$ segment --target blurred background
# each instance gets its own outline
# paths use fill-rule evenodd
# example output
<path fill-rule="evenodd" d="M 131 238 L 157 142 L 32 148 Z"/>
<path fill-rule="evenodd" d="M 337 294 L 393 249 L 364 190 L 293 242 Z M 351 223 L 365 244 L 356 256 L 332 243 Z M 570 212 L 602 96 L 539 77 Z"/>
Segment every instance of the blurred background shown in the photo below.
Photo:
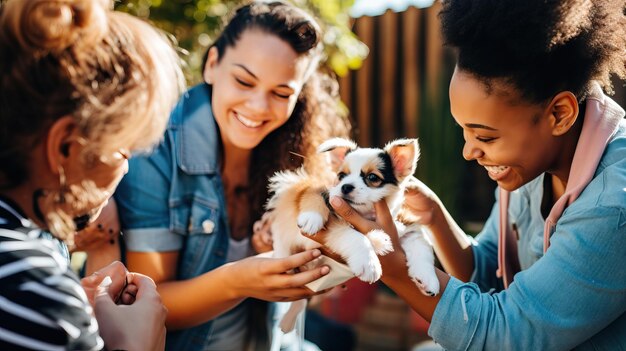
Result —
<path fill-rule="evenodd" d="M 463 143 L 461 129 L 456 126 L 449 112 L 448 85 L 454 66 L 454 55 L 444 47 L 440 37 L 438 18 L 439 4 L 430 0 L 291 0 L 318 16 L 325 30 L 326 64 L 339 77 L 341 98 L 355 127 L 353 137 L 362 146 L 382 146 L 392 139 L 402 137 L 419 137 L 421 156 L 416 176 L 437 193 L 451 213 L 468 233 L 475 234 L 480 230 L 493 205 L 495 185 L 475 162 L 467 162 L 460 156 Z M 426 338 L 427 323 L 408 309 L 406 305 L 382 285 L 369 285 L 351 279 L 346 290 L 338 290 L 313 305 L 310 314 L 322 321 L 307 323 L 307 338 L 314 339 L 323 350 L 409 350 L 417 343 Z M 221 19 L 244 1 L 196 0 L 117 0 L 115 8 L 147 19 L 174 37 L 181 49 L 181 55 L 187 63 L 187 79 L 190 86 L 199 82 L 203 56 L 222 24 Z M 615 81 L 615 101 L 626 107 L 626 89 L 623 81 Z M 332 335 L 343 335 L 350 341 L 329 343 Z"/>

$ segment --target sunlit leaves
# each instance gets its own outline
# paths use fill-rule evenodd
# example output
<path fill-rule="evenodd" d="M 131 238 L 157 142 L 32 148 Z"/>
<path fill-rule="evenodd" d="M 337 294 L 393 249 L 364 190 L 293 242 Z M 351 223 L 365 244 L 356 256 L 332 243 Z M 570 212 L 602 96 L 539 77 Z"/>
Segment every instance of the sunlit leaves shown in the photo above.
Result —
<path fill-rule="evenodd" d="M 186 52 L 185 59 L 190 69 L 191 75 L 189 79 L 191 83 L 199 81 L 202 61 L 205 52 L 219 30 L 224 19 L 234 8 L 245 2 L 241 0 L 224 1 L 216 0 L 120 0 L 115 2 L 115 8 L 149 20 L 158 27 L 174 35 L 179 45 Z M 360 67 L 363 60 L 368 55 L 368 49 L 351 31 L 351 20 L 348 15 L 349 9 L 355 0 L 292 0 L 296 5 L 306 8 L 318 18 L 325 31 L 324 42 L 327 55 L 327 64 L 339 75 L 343 76 L 351 69 L 356 69 Z"/>

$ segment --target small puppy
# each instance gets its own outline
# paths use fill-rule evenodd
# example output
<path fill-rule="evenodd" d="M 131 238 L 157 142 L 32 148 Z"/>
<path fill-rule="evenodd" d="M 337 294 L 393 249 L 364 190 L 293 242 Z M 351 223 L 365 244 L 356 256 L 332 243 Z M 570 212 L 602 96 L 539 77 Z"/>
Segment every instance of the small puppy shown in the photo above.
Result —
<path fill-rule="evenodd" d="M 425 228 L 417 224 L 400 222 L 399 214 L 403 203 L 405 186 L 415 171 L 419 153 L 417 139 L 400 139 L 387 144 L 384 149 L 372 148 L 360 148 L 350 140 L 335 138 L 327 141 L 318 147 L 318 152 L 328 152 L 331 165 L 337 175 L 336 184 L 330 188 L 314 177 L 307 175 L 305 170 L 278 172 L 270 180 L 270 190 L 273 194 L 266 207 L 271 214 L 271 230 L 273 237 L 274 257 L 284 257 L 305 250 L 321 247 L 319 243 L 300 234 L 313 235 L 325 227 L 327 233 L 324 245 L 343 258 L 356 277 L 371 284 L 381 278 L 382 271 L 378 256 L 394 251 L 389 236 L 381 230 L 374 230 L 363 235 L 334 213 L 327 202 L 329 197 L 337 196 L 342 198 L 364 217 L 374 219 L 374 203 L 382 199 L 386 201 L 393 217 L 396 221 L 400 243 L 406 254 L 409 275 L 424 294 L 434 296 L 439 292 L 439 283 L 434 270 L 434 253 L 425 236 Z"/>

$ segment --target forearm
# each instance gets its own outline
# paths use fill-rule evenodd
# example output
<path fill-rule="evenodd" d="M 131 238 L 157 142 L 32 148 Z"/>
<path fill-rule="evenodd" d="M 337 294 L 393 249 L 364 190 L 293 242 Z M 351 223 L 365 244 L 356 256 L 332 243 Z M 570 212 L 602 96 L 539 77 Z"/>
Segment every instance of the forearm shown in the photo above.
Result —
<path fill-rule="evenodd" d="M 438 258 L 446 272 L 460 280 L 468 282 L 474 270 L 474 260 L 470 242 L 466 235 L 443 206 L 441 204 L 434 214 L 433 221 L 427 226 L 432 233 L 433 245 Z"/>
<path fill-rule="evenodd" d="M 158 284 L 158 289 L 162 300 L 168 311 L 166 323 L 168 330 L 184 329 L 198 325 L 213 319 L 234 307 L 244 299 L 230 283 L 229 265 L 225 265 L 192 279 L 180 281 L 169 281 Z"/>
<path fill-rule="evenodd" d="M 406 273 L 401 275 L 387 275 L 383 274 L 382 281 L 401 298 L 406 301 L 408 305 L 425 319 L 430 322 L 437 306 L 450 278 L 446 273 L 436 268 L 436 272 L 440 285 L 440 293 L 435 296 L 428 296 L 424 295 Z"/>

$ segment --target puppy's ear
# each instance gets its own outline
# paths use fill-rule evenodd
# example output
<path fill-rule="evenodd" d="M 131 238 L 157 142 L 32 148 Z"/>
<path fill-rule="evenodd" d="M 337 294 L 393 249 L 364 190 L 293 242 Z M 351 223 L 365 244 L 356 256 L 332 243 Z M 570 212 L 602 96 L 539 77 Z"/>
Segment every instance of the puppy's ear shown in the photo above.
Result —
<path fill-rule="evenodd" d="M 333 171 L 336 172 L 342 164 L 345 157 L 348 152 L 356 149 L 357 145 L 352 141 L 347 139 L 339 138 L 333 138 L 326 141 L 319 146 L 317 150 L 318 153 L 328 152 L 328 160 L 330 164 Z"/>
<path fill-rule="evenodd" d="M 399 139 L 388 143 L 383 150 L 390 155 L 392 162 L 394 175 L 399 182 L 401 182 L 407 177 L 412 175 L 415 171 L 420 152 L 417 139 Z"/>

